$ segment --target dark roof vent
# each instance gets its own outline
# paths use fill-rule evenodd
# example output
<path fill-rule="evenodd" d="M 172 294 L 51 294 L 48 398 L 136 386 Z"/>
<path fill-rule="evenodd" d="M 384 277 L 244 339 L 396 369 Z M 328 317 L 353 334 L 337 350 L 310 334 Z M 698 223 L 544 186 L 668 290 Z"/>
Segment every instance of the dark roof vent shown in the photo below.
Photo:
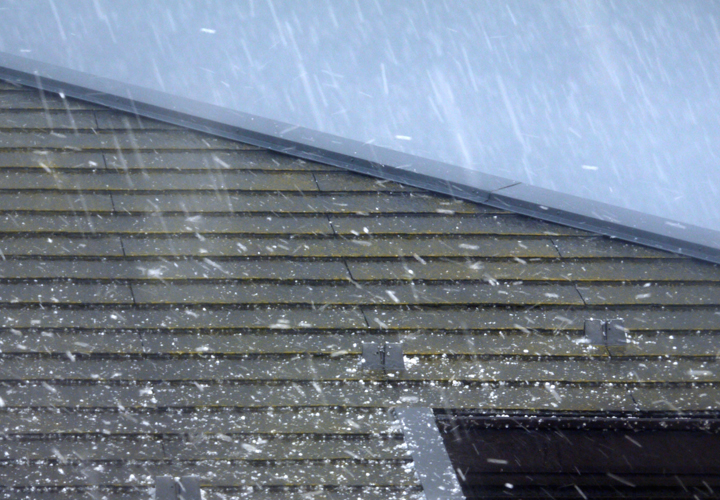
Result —
<path fill-rule="evenodd" d="M 405 368 L 402 347 L 400 343 L 385 343 L 381 344 L 375 343 L 362 343 L 362 369 L 367 370 L 396 371 L 403 371 Z"/>
<path fill-rule="evenodd" d="M 584 324 L 585 335 L 591 345 L 595 345 L 614 346 L 618 346 L 627 344 L 627 338 L 626 334 L 627 330 L 622 319 L 605 320 L 591 319 L 587 319 Z"/>
<path fill-rule="evenodd" d="M 160 476 L 155 478 L 155 500 L 201 500 L 200 483 L 199 478 L 195 476 L 184 476 L 178 481 L 169 476 Z"/>

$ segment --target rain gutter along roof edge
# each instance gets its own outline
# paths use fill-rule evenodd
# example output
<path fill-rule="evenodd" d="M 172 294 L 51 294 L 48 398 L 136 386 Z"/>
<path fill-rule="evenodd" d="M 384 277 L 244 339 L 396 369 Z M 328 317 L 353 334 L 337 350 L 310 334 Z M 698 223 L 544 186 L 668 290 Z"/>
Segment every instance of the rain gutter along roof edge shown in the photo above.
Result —
<path fill-rule="evenodd" d="M 512 180 L 443 163 L 245 113 L 104 78 L 0 52 L 0 78 L 20 84 L 102 105 L 294 156 L 393 181 L 553 222 L 720 264 L 720 232 L 641 213 L 631 210 L 523 184 Z M 433 176 L 431 172 L 444 172 L 444 180 Z"/>

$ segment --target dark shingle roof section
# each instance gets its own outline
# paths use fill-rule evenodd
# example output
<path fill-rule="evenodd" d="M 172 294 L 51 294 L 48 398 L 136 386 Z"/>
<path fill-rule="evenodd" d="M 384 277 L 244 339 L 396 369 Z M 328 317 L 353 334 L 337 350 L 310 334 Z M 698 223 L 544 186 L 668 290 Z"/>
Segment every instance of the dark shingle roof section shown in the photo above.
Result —
<path fill-rule="evenodd" d="M 0 83 L 0 428 L 3 432 L 0 465 L 0 498 L 134 498 L 149 494 L 155 476 L 199 475 L 207 498 L 420 498 L 421 491 L 391 407 L 405 406 L 511 411 L 717 411 L 720 389 L 716 359 L 720 329 L 720 267 L 380 181 L 50 95 Z M 361 342 L 402 342 L 408 370 L 384 375 L 360 370 Z M 587 318 L 625 318 L 629 345 L 610 349 L 586 344 L 582 326 Z"/>

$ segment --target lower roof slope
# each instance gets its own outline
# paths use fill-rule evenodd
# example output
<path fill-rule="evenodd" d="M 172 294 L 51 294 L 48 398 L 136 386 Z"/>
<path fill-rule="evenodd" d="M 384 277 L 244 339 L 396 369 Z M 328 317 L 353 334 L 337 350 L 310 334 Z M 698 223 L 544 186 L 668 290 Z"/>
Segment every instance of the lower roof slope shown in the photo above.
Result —
<path fill-rule="evenodd" d="M 720 376 L 715 359 L 720 349 L 720 267 L 360 176 L 48 94 L 0 83 L 0 427 L 2 431 L 0 498 L 141 498 L 150 494 L 155 475 L 201 475 L 206 498 L 421 498 L 421 490 L 391 407 L 410 406 L 505 412 L 715 412 L 720 406 Z M 361 343 L 401 341 L 407 359 L 405 372 L 385 375 L 360 370 Z M 624 318 L 630 344 L 610 349 L 587 344 L 582 329 L 585 318 Z"/>

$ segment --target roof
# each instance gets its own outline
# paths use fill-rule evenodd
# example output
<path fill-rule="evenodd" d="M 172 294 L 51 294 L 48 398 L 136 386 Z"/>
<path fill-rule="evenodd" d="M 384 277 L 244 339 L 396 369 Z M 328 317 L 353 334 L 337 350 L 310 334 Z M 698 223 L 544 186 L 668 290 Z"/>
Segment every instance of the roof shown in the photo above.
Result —
<path fill-rule="evenodd" d="M 716 359 L 720 329 L 720 267 L 336 169 L 45 93 L 0 83 L 0 317 L 0 423 L 3 434 L 0 494 L 12 498 L 133 498 L 150 493 L 154 476 L 201 475 L 206 498 L 420 498 L 422 492 L 391 407 L 412 406 L 503 412 L 717 412 L 720 391 Z M 385 375 L 361 370 L 362 342 L 402 342 L 407 370 Z M 587 318 L 623 318 L 630 338 L 627 346 L 606 348 L 587 344 L 582 327 Z"/>
<path fill-rule="evenodd" d="M 715 10 L 706 0 L 685 0 L 681 6 L 657 1 L 652 6 L 604 3 L 588 10 L 557 4 L 511 6 L 484 2 L 456 10 L 439 5 L 426 9 L 409 0 L 397 0 L 387 5 L 327 4 L 311 8 L 296 3 L 281 10 L 266 2 L 238 7 L 210 0 L 178 10 L 172 1 L 125 0 L 121 8 L 111 0 L 94 0 L 92 9 L 70 1 L 57 0 L 49 12 L 45 1 L 24 0 L 22 8 L 9 6 L 0 20 L 0 78 L 324 163 L 628 241 L 720 264 L 720 187 L 713 175 L 720 152 L 719 80 Z"/>

